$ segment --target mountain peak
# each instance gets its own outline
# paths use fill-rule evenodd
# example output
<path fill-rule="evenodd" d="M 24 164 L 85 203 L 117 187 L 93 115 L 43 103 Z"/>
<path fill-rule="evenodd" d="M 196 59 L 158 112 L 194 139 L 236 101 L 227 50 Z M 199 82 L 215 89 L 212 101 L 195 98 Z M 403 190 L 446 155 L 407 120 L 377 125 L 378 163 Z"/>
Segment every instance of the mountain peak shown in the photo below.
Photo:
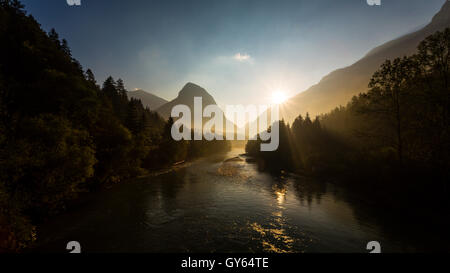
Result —
<path fill-rule="evenodd" d="M 203 89 L 203 88 L 196 84 L 191 82 L 188 82 L 183 88 L 183 89 L 188 88 L 198 88 Z"/>
<path fill-rule="evenodd" d="M 178 95 L 178 97 L 171 101 L 161 106 L 157 111 L 162 117 L 167 118 L 170 116 L 172 109 L 175 105 L 186 105 L 192 109 L 194 109 L 194 97 L 202 97 L 202 101 L 203 107 L 210 105 L 217 105 L 214 99 L 205 89 L 198 85 L 191 82 L 188 82 L 181 90 Z"/>
<path fill-rule="evenodd" d="M 214 100 L 212 97 L 205 89 L 198 85 L 191 82 L 188 82 L 182 89 L 179 93 L 179 98 L 184 98 L 203 97 L 204 101 L 205 99 L 209 100 L 215 104 Z"/>

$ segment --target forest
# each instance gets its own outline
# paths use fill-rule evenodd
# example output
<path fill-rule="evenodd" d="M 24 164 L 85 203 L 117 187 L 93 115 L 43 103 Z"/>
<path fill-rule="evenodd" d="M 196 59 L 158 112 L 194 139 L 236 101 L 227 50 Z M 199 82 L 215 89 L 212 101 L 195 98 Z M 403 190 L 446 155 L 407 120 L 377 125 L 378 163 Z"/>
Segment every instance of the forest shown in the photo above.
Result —
<path fill-rule="evenodd" d="M 119 78 L 108 77 L 104 82 L 98 82 L 92 70 L 84 67 L 73 57 L 67 40 L 60 38 L 56 30 L 44 31 L 32 15 L 27 14 L 19 0 L 0 0 L 0 252 L 22 252 L 30 249 L 39 237 L 39 225 L 50 218 L 67 210 L 71 203 L 85 193 L 97 191 L 200 157 L 230 151 L 230 141 L 174 141 L 170 134 L 174 119 L 165 120 L 153 110 L 143 106 L 140 100 L 128 98 L 124 81 Z M 282 177 L 286 173 L 295 173 L 303 177 L 313 177 L 343 186 L 387 209 L 402 209 L 406 212 L 431 214 L 438 211 L 447 216 L 450 205 L 449 111 L 450 95 L 450 28 L 430 36 L 420 43 L 416 54 L 386 61 L 373 75 L 368 85 L 369 91 L 356 96 L 345 106 L 340 106 L 328 113 L 313 118 L 308 114 L 298 116 L 291 124 L 280 120 L 280 146 L 276 152 L 260 152 L 261 140 L 248 141 L 245 148 L 247 155 L 257 162 L 259 169 Z"/>
<path fill-rule="evenodd" d="M 322 177 L 328 181 L 340 184 L 357 191 L 366 193 L 368 197 L 391 206 L 409 207 L 427 204 L 430 209 L 443 208 L 449 210 L 449 165 L 450 137 L 449 133 L 450 85 L 450 28 L 430 36 L 421 42 L 415 55 L 388 60 L 374 73 L 368 85 L 369 91 L 354 97 L 345 107 L 341 106 L 312 120 L 310 116 L 298 116 L 292 124 L 288 124 L 284 121 L 280 121 L 280 148 L 274 152 L 260 152 L 259 147 L 261 140 L 249 141 L 246 147 L 246 152 L 257 159 L 260 168 L 274 172 L 287 171 Z"/>
<path fill-rule="evenodd" d="M 0 232 L 0 252 L 16 252 L 30 247 L 39 235 L 38 224 L 48 218 L 65 210 L 68 202 L 76 198 L 83 192 L 92 191 L 147 174 L 153 170 L 168 167 L 176 163 L 209 154 L 227 151 L 231 143 L 224 141 L 185 141 L 175 142 L 169 135 L 174 120 L 165 121 L 155 112 L 143 106 L 140 100 L 128 99 L 124 81 L 108 77 L 100 87 L 90 69 L 84 70 L 80 63 L 73 58 L 67 41 L 60 38 L 54 28 L 47 34 L 31 15 L 27 15 L 22 4 L 17 0 L 0 0 Z"/>

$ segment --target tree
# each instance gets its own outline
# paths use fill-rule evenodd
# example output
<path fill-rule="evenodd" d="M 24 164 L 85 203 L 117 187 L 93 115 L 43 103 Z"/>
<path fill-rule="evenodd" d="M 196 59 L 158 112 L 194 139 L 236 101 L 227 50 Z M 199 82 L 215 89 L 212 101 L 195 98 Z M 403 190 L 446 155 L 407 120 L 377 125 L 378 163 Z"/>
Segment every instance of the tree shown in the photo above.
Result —
<path fill-rule="evenodd" d="M 136 135 L 142 131 L 141 123 L 142 121 L 142 115 L 139 110 L 143 107 L 140 101 L 133 98 L 132 98 L 128 104 L 128 111 L 126 121 L 127 128 L 135 135 Z"/>
<path fill-rule="evenodd" d="M 49 37 L 51 41 L 57 45 L 59 49 L 61 46 L 61 44 L 59 39 L 59 35 L 53 27 L 48 34 Z"/>
<path fill-rule="evenodd" d="M 111 99 L 115 96 L 117 95 L 116 83 L 112 76 L 110 76 L 104 81 L 102 89 L 103 93 Z"/>
<path fill-rule="evenodd" d="M 64 206 L 65 201 L 76 196 L 79 185 L 95 174 L 93 167 L 96 162 L 94 151 L 87 132 L 75 129 L 71 125 L 66 119 L 52 115 L 45 114 L 34 118 L 26 118 L 19 124 L 16 133 L 19 137 L 14 141 L 10 141 L 8 146 L 4 152 L 8 154 L 8 160 L 0 160 L 1 164 L 0 180 L 5 183 L 5 187 L 12 197 L 20 200 L 20 208 L 25 211 L 32 212 L 33 217 L 46 216 L 60 211 Z"/>
<path fill-rule="evenodd" d="M 52 214 L 62 212 L 70 200 L 77 197 L 78 192 L 136 177 L 144 172 L 143 167 L 153 168 L 167 165 L 187 158 L 187 141 L 176 142 L 169 136 L 173 120 L 167 123 L 156 113 L 144 108 L 139 100 L 128 100 L 124 82 L 119 79 L 116 83 L 112 77 L 108 77 L 100 89 L 91 70 L 83 71 L 80 63 L 72 57 L 67 41 L 61 40 L 54 28 L 47 34 L 32 16 L 26 15 L 20 2 L 16 0 L 0 0 L 0 228 L 0 251 L 15 251 L 28 247 L 37 236 L 35 224 Z M 220 151 L 223 142 L 202 146 L 209 153 Z"/>
<path fill-rule="evenodd" d="M 127 92 L 125 88 L 123 80 L 119 78 L 117 81 L 116 86 L 117 91 L 119 94 L 121 96 L 126 98 L 127 96 Z"/>
<path fill-rule="evenodd" d="M 419 44 L 417 57 L 422 67 L 422 72 L 424 72 L 428 77 L 434 75 L 439 75 L 442 88 L 447 91 L 449 90 L 450 62 L 449 54 L 450 52 L 450 29 L 448 28 L 441 32 L 439 31 L 432 35 L 431 35 Z"/>
<path fill-rule="evenodd" d="M 96 157 L 98 162 L 95 166 L 95 175 L 96 179 L 95 184 L 100 184 L 116 183 L 130 177 L 134 170 L 130 172 L 130 168 L 139 167 L 139 166 L 129 166 L 130 158 L 129 154 L 133 144 L 133 136 L 129 130 L 107 109 L 102 109 L 94 128 L 91 133 L 93 138 L 96 149 Z"/>
<path fill-rule="evenodd" d="M 64 53 L 65 54 L 71 58 L 72 56 L 71 50 L 70 49 L 68 45 L 68 43 L 66 39 L 63 39 L 61 45 L 61 49 Z"/>
<path fill-rule="evenodd" d="M 86 80 L 95 86 L 97 86 L 97 82 L 95 78 L 94 74 L 91 69 L 87 69 L 85 74 Z"/>
<path fill-rule="evenodd" d="M 417 64 L 413 57 L 404 57 L 402 58 L 397 58 L 393 61 L 388 60 L 383 64 L 379 70 L 375 72 L 369 84 L 369 88 L 371 88 L 368 95 L 371 97 L 370 106 L 365 109 L 373 114 L 385 115 L 381 118 L 386 118 L 392 121 L 396 136 L 395 144 L 397 151 L 398 159 L 401 165 L 403 162 L 403 151 L 404 147 L 403 134 L 403 111 L 402 106 L 405 95 L 404 93 L 410 86 L 411 81 L 416 74 Z"/>
<path fill-rule="evenodd" d="M 19 0 L 0 0 L 0 7 L 5 9 L 12 10 L 17 14 L 21 15 L 25 15 L 24 6 Z"/>

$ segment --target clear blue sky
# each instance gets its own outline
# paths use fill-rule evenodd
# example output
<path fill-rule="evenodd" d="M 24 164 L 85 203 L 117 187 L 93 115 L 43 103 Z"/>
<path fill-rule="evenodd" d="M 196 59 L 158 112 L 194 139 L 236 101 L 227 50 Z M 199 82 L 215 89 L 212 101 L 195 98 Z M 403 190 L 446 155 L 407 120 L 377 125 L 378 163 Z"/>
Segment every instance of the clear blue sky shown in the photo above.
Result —
<path fill-rule="evenodd" d="M 267 103 L 273 90 L 281 89 L 290 95 L 303 91 L 334 69 L 349 65 L 360 58 L 375 46 L 413 30 L 427 23 L 443 4 L 445 0 L 383 0 L 380 7 L 367 6 L 366 0 L 188 0 L 173 1 L 129 0 L 81 0 L 82 7 L 69 7 L 65 0 L 22 0 L 29 12 L 48 30 L 54 27 L 60 35 L 68 40 L 74 55 L 85 68 L 91 68 L 100 82 L 109 75 L 124 79 L 128 89 L 141 88 L 169 100 L 174 98 L 185 83 L 190 81 L 205 87 L 216 99 L 220 105 L 229 104 Z"/>

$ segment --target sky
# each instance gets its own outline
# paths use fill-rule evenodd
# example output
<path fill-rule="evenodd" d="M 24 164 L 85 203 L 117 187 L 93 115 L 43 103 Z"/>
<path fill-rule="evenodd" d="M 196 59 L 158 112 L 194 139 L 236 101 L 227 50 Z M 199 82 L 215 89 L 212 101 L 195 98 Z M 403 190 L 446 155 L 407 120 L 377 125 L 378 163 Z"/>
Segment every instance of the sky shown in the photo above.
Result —
<path fill-rule="evenodd" d="M 81 7 L 69 6 L 65 0 L 21 0 L 27 9 L 41 24 L 44 30 L 55 28 L 62 38 L 68 39 L 74 57 L 80 61 L 84 68 L 91 68 L 100 83 L 109 75 L 118 78 L 122 78 L 129 90 L 143 89 L 168 100 L 174 99 L 186 82 L 193 82 L 205 88 L 216 100 L 221 107 L 227 104 L 268 104 L 274 92 L 283 92 L 289 97 L 307 89 L 333 70 L 350 65 L 362 57 L 374 47 L 424 26 L 439 10 L 445 0 L 381 0 L 381 6 L 369 6 L 366 0 L 168 0 L 161 1 L 143 0 L 81 0 Z"/>

